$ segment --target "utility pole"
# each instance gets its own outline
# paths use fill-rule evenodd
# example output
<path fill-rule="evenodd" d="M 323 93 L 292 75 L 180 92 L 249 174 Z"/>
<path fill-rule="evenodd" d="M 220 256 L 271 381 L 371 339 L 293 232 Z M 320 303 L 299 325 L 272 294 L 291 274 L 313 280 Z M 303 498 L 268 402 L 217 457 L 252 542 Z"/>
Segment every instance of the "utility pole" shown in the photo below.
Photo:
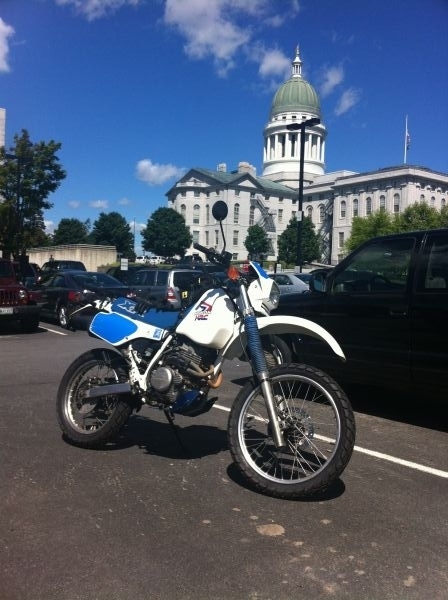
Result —
<path fill-rule="evenodd" d="M 297 248 L 296 259 L 299 272 L 302 272 L 302 236 L 303 214 L 303 197 L 304 175 L 304 162 L 305 140 L 305 133 L 306 127 L 312 127 L 321 123 L 319 118 L 311 118 L 300 123 L 293 123 L 286 126 L 289 131 L 300 131 L 300 150 L 299 177 L 298 200 L 297 223 Z"/>

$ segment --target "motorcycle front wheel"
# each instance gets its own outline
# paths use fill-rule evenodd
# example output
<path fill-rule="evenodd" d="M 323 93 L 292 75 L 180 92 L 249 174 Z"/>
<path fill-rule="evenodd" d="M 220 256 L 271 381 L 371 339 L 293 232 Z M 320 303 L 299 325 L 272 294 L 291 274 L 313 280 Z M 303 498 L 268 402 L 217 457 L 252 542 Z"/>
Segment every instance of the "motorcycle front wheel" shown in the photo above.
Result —
<path fill-rule="evenodd" d="M 285 447 L 277 448 L 272 439 L 271 428 L 264 399 L 258 382 L 250 380 L 239 393 L 230 412 L 228 430 L 229 446 L 232 457 L 240 471 L 257 490 L 275 497 L 287 499 L 303 498 L 323 492 L 341 475 L 351 457 L 355 441 L 355 420 L 349 400 L 338 384 L 324 372 L 311 366 L 290 364 L 269 371 L 275 405 L 285 442 Z"/>
<path fill-rule="evenodd" d="M 89 389 L 104 385 L 108 386 L 118 383 L 127 381 L 127 375 L 123 361 L 118 354 L 107 349 L 98 348 L 86 352 L 80 356 L 69 366 L 60 383 L 57 395 L 57 416 L 60 427 L 67 440 L 75 445 L 87 448 L 93 448 L 100 447 L 114 439 L 120 430 L 127 421 L 133 409 L 132 399 L 130 395 L 108 393 L 92 398 L 87 397 L 86 393 Z"/>

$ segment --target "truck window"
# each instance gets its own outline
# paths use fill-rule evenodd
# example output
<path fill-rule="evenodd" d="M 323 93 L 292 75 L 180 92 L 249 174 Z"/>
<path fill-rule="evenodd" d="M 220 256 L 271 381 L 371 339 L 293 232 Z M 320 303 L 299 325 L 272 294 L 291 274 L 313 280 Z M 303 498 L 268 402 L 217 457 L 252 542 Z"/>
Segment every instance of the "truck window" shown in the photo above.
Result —
<path fill-rule="evenodd" d="M 335 294 L 346 293 L 371 293 L 404 291 L 408 280 L 410 263 L 415 242 L 415 238 L 410 238 L 379 240 L 367 246 L 357 253 L 342 271 L 336 273 L 331 284 L 331 293 Z"/>
<path fill-rule="evenodd" d="M 448 289 L 448 233 L 435 233 L 429 235 L 423 251 L 421 264 L 418 275 L 417 286 L 418 291 L 442 291 Z"/>

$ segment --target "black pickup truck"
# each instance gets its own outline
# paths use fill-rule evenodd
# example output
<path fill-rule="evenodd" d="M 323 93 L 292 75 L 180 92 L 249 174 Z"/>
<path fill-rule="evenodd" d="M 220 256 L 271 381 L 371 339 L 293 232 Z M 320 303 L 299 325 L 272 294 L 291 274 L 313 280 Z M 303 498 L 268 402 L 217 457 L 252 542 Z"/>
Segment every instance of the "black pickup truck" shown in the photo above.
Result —
<path fill-rule="evenodd" d="M 293 349 L 294 360 L 313 364 L 330 373 L 337 381 L 353 384 L 364 384 L 424 394 L 423 398 L 441 399 L 448 393 L 448 228 L 398 234 L 375 238 L 364 243 L 333 269 L 314 274 L 310 281 L 310 293 L 281 297 L 278 309 L 272 313 L 305 317 L 320 324 L 333 334 L 343 348 L 347 361 L 343 363 L 335 357 L 321 344 L 310 338 L 289 337 L 288 341 Z"/>

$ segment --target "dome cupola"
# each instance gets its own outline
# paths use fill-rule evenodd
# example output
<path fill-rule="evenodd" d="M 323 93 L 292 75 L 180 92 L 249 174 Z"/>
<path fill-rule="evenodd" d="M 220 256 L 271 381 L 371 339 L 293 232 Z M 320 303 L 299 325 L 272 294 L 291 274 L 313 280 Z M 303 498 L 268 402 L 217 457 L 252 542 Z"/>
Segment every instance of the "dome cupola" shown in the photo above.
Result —
<path fill-rule="evenodd" d="M 300 112 L 313 113 L 320 118 L 320 103 L 318 95 L 314 88 L 302 77 L 302 64 L 299 54 L 299 47 L 297 47 L 295 58 L 292 63 L 292 75 L 277 91 L 272 102 L 270 117 L 271 119 L 281 113 Z"/>

